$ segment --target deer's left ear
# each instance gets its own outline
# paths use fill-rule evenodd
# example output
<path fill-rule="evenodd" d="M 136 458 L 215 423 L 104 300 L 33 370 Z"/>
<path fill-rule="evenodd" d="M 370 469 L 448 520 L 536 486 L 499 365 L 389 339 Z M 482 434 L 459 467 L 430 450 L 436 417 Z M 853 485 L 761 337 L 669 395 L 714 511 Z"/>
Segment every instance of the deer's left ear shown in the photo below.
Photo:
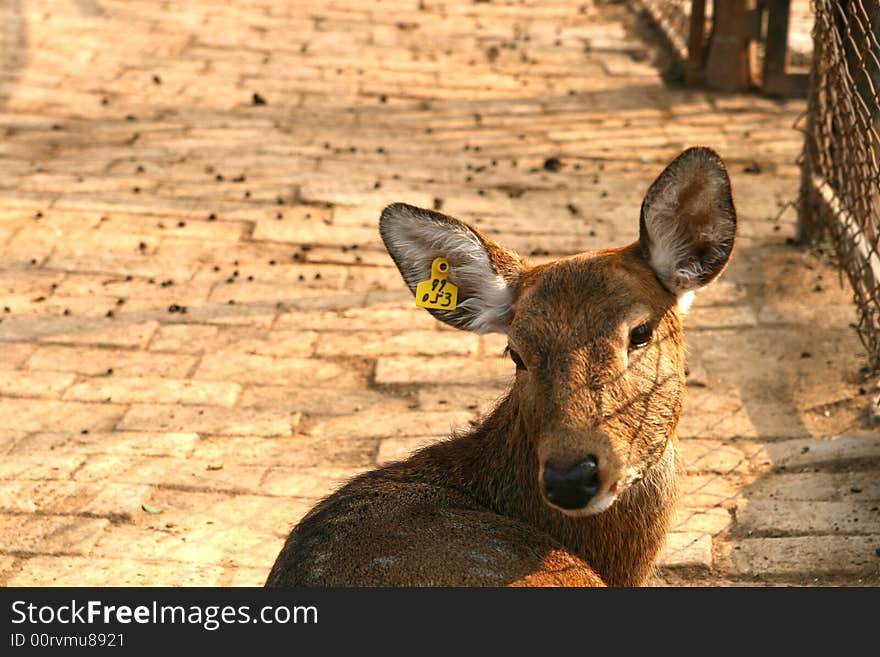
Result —
<path fill-rule="evenodd" d="M 690 148 L 678 156 L 661 174 L 651 186 L 643 202 L 641 211 L 639 244 L 643 255 L 665 287 L 680 297 L 707 284 L 719 275 L 727 265 L 734 247 L 737 221 L 728 174 L 722 160 L 713 150 L 706 148 Z"/>

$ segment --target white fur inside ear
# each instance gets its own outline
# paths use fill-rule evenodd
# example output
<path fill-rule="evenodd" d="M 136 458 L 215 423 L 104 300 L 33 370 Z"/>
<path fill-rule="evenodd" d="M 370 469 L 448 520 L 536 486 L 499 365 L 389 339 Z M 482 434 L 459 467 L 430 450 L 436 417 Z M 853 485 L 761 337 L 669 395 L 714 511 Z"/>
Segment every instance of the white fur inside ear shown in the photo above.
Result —
<path fill-rule="evenodd" d="M 695 297 L 695 292 L 691 290 L 680 295 L 678 299 L 678 309 L 680 314 L 685 315 L 688 313 L 693 302 Z"/>
<path fill-rule="evenodd" d="M 510 319 L 515 292 L 505 279 L 495 271 L 484 243 L 461 222 L 437 221 L 416 214 L 417 210 L 404 206 L 394 206 L 393 219 L 384 224 L 383 237 L 408 285 L 414 289 L 418 282 L 429 279 L 433 260 L 438 257 L 445 257 L 449 263 L 448 280 L 459 288 L 458 297 L 459 301 L 455 310 L 437 312 L 438 319 L 448 315 L 450 324 L 478 333 L 506 332 Z"/>
<path fill-rule="evenodd" d="M 653 243 L 651 250 L 651 265 L 660 277 L 678 292 L 684 292 L 699 287 L 703 271 L 701 264 L 690 256 L 690 249 L 695 237 L 710 244 L 725 245 L 729 239 L 722 222 L 706 223 L 698 236 L 687 234 L 678 223 L 682 214 L 694 216 L 711 216 L 717 214 L 718 198 L 722 198 L 725 191 L 724 178 L 702 174 L 703 187 L 698 194 L 691 194 L 683 208 L 679 194 L 679 187 L 684 186 L 686 181 L 679 180 L 679 176 L 671 176 L 665 188 L 655 195 L 645 211 L 645 220 Z"/>
<path fill-rule="evenodd" d="M 458 308 L 466 314 L 465 328 L 476 333 L 500 332 L 506 333 L 513 302 L 513 293 L 507 284 L 501 276 L 495 275 L 491 280 L 483 280 L 483 286 L 477 294 L 459 304 Z"/>

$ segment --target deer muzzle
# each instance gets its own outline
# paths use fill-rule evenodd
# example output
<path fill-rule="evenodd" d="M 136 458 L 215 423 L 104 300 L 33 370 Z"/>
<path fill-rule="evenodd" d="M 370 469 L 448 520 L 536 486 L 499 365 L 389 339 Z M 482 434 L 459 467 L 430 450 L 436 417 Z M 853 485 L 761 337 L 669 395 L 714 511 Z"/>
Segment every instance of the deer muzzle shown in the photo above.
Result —
<path fill-rule="evenodd" d="M 570 467 L 558 469 L 553 467 L 549 464 L 545 464 L 543 470 L 543 477 L 544 495 L 550 503 L 563 509 L 570 510 L 584 508 L 599 491 L 600 487 L 598 460 L 591 455 Z"/>

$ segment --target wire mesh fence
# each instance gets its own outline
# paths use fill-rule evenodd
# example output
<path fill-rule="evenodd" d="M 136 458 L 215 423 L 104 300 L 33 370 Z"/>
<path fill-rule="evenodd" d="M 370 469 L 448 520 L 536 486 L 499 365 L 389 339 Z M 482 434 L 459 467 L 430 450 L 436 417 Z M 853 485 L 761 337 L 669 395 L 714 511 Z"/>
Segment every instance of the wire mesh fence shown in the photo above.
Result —
<path fill-rule="evenodd" d="M 658 25 L 674 50 L 677 57 L 683 61 L 688 58 L 688 43 L 690 28 L 690 18 L 692 10 L 692 0 L 637 0 L 634 4 L 636 8 L 645 11 L 654 23 Z"/>
<path fill-rule="evenodd" d="M 880 367 L 880 193 L 880 97 L 880 0 L 813 0 L 815 19 L 813 34 L 814 45 L 802 172 L 800 228 L 802 239 L 828 238 L 833 243 L 837 260 L 851 283 L 858 309 L 857 330 L 868 352 L 873 369 Z"/>

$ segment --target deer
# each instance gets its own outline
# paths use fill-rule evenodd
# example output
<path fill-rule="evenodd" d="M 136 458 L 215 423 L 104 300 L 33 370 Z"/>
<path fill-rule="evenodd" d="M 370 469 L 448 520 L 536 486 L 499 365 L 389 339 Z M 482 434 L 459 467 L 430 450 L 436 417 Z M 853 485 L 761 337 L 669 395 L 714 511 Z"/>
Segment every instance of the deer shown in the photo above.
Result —
<path fill-rule="evenodd" d="M 416 451 L 408 458 L 359 475 L 318 503 L 290 532 L 265 582 L 265 586 L 646 586 L 654 576 L 679 491 L 681 464 L 676 433 L 685 395 L 685 349 L 681 322 L 696 292 L 723 273 L 734 249 L 737 221 L 728 173 L 720 156 L 708 147 L 691 147 L 676 157 L 650 185 L 641 205 L 637 240 L 629 245 L 582 253 L 534 265 L 465 222 L 433 211 L 395 202 L 383 210 L 378 226 L 383 242 L 408 287 L 415 293 L 439 258 L 447 265 L 447 280 L 457 288 L 456 307 L 427 309 L 436 319 L 459 329 L 507 334 L 506 351 L 516 368 L 508 391 L 477 425 Z"/>

